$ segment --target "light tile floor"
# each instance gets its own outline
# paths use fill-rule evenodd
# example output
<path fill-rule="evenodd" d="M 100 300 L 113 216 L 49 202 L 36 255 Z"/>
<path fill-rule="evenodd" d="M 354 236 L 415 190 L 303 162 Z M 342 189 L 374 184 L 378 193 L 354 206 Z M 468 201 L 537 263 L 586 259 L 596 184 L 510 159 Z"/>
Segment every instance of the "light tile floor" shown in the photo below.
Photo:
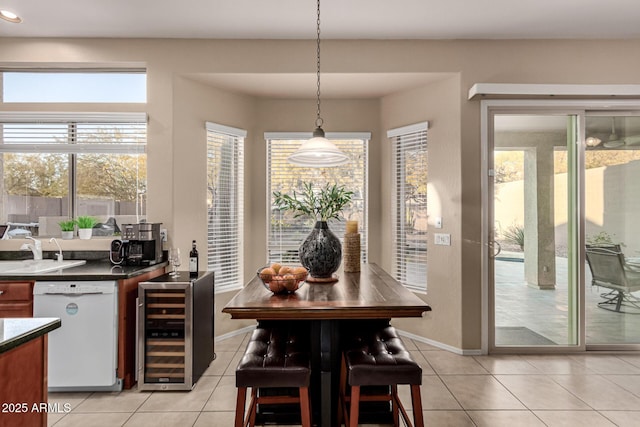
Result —
<path fill-rule="evenodd" d="M 524 327 L 560 345 L 572 344 L 568 331 L 570 307 L 569 303 L 567 258 L 556 257 L 556 290 L 542 290 L 526 285 L 523 262 L 503 261 L 497 260 L 495 264 L 495 281 L 496 327 Z M 585 292 L 586 338 L 588 344 L 633 344 L 640 343 L 640 315 L 617 313 L 599 308 L 597 304 L 604 300 L 600 295 L 609 291 L 609 289 L 591 285 L 591 273 L 585 265 L 585 280 L 587 284 Z M 535 342 L 502 342 L 498 339 L 497 345 L 535 344 Z M 640 292 L 635 292 L 635 296 L 640 298 Z"/>
<path fill-rule="evenodd" d="M 560 355 L 537 355 L 461 356 L 440 350 L 430 345 L 404 338 L 404 342 L 423 369 L 422 403 L 426 425 L 438 427 L 477 426 L 500 427 L 551 426 L 640 426 L 640 353 Z M 245 346 L 246 334 L 216 343 L 217 358 L 191 392 L 142 392 L 131 390 L 115 393 L 50 393 L 50 403 L 71 404 L 70 413 L 49 414 L 49 425 L 59 427 L 81 426 L 170 427 L 232 427 L 235 402 L 234 371 Z M 400 386 L 401 398 L 410 409 L 409 388 Z"/>

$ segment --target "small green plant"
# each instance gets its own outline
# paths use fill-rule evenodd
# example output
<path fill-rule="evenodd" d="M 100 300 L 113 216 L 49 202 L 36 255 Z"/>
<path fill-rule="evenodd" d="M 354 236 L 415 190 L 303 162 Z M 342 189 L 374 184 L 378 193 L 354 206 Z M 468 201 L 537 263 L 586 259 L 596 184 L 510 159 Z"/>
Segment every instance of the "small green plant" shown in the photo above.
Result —
<path fill-rule="evenodd" d="M 79 229 L 86 229 L 93 228 L 95 224 L 96 225 L 98 221 L 95 217 L 89 216 L 78 216 L 76 220 Z"/>
<path fill-rule="evenodd" d="M 303 188 L 302 192 L 298 195 L 294 189 L 292 196 L 278 192 L 274 192 L 274 202 L 278 209 L 288 211 L 293 211 L 296 217 L 307 216 L 318 221 L 326 221 L 329 219 L 340 219 L 339 215 L 343 208 L 351 202 L 353 192 L 346 190 L 344 186 L 332 185 L 327 184 L 326 186 L 318 190 L 314 190 L 312 183 L 302 183 Z"/>
<path fill-rule="evenodd" d="M 605 231 L 601 231 L 594 235 L 590 235 L 586 237 L 586 241 L 588 245 L 609 245 L 618 244 L 624 247 L 624 243 L 620 242 L 614 242 L 613 237 Z"/>
<path fill-rule="evenodd" d="M 515 244 L 519 246 L 521 250 L 524 250 L 525 237 L 524 232 L 524 226 L 517 224 L 515 224 L 508 227 L 502 233 L 503 238 L 507 243 Z"/>
<path fill-rule="evenodd" d="M 76 220 L 70 219 L 68 220 L 64 220 L 59 222 L 58 224 L 60 227 L 61 231 L 74 231 L 75 226 L 76 224 Z"/>

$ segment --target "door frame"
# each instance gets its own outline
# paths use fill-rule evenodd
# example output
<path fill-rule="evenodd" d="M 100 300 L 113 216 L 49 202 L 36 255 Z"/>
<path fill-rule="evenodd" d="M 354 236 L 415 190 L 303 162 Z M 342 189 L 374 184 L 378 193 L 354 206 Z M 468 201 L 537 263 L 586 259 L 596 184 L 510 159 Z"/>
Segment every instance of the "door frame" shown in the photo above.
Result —
<path fill-rule="evenodd" d="M 583 268 L 577 270 L 578 314 L 578 344 L 570 346 L 538 347 L 495 347 L 494 336 L 495 329 L 493 292 L 490 263 L 492 249 L 489 238 L 493 233 L 490 186 L 490 157 L 493 152 L 493 123 L 489 120 L 497 113 L 530 114 L 562 114 L 578 116 L 577 145 L 584 146 L 585 118 L 588 112 L 594 110 L 600 112 L 637 111 L 640 115 L 640 99 L 613 100 L 593 99 L 543 99 L 486 99 L 481 101 L 481 189 L 482 201 L 481 266 L 482 270 L 481 287 L 482 320 L 481 343 L 482 354 L 518 353 L 522 354 L 582 352 L 593 350 L 601 350 L 610 351 L 627 350 L 631 351 L 640 350 L 640 344 L 632 344 L 586 345 L 585 294 L 585 272 Z M 585 238 L 584 229 L 585 218 L 584 205 L 584 149 L 579 149 L 578 154 L 578 175 L 577 232 L 579 241 L 583 242 Z M 578 251 L 578 265 L 584 265 L 585 259 L 584 249 Z"/>

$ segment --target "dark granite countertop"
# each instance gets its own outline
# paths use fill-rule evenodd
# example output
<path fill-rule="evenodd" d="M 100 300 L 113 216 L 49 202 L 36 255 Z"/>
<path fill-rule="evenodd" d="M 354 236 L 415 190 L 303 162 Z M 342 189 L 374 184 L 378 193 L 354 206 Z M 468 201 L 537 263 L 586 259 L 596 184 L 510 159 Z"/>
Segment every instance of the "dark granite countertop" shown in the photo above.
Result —
<path fill-rule="evenodd" d="M 61 326 L 61 320 L 58 318 L 0 318 L 0 354 L 8 351 L 58 328 Z"/>
<path fill-rule="evenodd" d="M 148 267 L 136 266 L 122 266 L 112 265 L 109 260 L 87 260 L 86 264 L 48 273 L 17 275 L 4 275 L 0 274 L 0 281 L 8 281 L 27 280 L 32 281 L 41 280 L 56 281 L 73 280 L 77 281 L 82 280 L 115 280 L 131 278 L 159 268 L 163 268 L 169 264 L 165 261 Z"/>

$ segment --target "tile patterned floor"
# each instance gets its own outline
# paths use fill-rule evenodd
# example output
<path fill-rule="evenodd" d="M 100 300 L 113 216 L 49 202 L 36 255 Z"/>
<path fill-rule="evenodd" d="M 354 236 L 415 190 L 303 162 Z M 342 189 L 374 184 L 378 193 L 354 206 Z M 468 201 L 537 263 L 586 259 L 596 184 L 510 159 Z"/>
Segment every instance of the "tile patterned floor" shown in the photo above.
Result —
<path fill-rule="evenodd" d="M 423 343 L 404 338 L 405 343 L 423 369 L 422 401 L 426 426 L 463 427 L 469 426 L 506 427 L 547 426 L 551 427 L 596 426 L 634 427 L 640 425 L 640 353 L 562 355 L 500 356 L 461 356 L 444 351 Z M 50 402 L 69 403 L 72 409 L 69 413 L 49 414 L 49 425 L 59 427 L 85 426 L 166 427 L 232 427 L 235 402 L 234 369 L 245 346 L 245 334 L 216 343 L 217 358 L 191 392 L 142 392 L 131 390 L 115 393 L 50 393 Z M 409 389 L 401 387 L 401 399 L 410 407 Z"/>
<path fill-rule="evenodd" d="M 566 258 L 556 257 L 556 290 L 542 290 L 526 285 L 523 262 L 499 261 L 495 262 L 496 274 L 495 278 L 496 284 L 496 326 L 501 327 L 524 327 L 560 345 L 572 344 L 568 334 L 569 314 L 569 295 L 567 281 L 568 274 Z M 609 291 L 609 289 L 591 285 L 591 272 L 585 267 L 585 280 L 587 284 L 585 292 L 586 339 L 587 344 L 613 344 L 640 343 L 640 315 L 617 313 L 600 308 L 597 304 L 604 300 L 600 295 Z M 522 344 L 536 344 L 525 339 L 524 342 L 510 342 L 497 340 L 497 345 Z M 640 292 L 634 292 L 635 296 L 640 298 Z"/>

